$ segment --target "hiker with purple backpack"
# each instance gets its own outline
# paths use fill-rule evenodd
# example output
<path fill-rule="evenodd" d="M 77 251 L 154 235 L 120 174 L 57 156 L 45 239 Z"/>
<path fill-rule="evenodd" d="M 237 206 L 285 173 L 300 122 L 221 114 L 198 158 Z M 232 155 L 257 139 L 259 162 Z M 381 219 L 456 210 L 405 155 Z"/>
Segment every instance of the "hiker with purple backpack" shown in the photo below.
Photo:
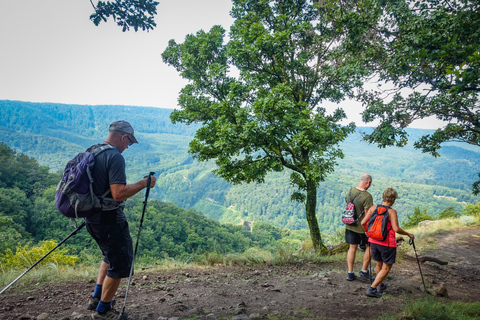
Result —
<path fill-rule="evenodd" d="M 134 135 L 134 130 L 127 121 L 121 120 L 112 123 L 109 128 L 109 134 L 105 141 L 100 144 L 91 146 L 87 151 L 95 154 L 95 163 L 92 170 L 93 181 L 93 191 L 100 199 L 103 205 L 108 203 L 108 210 L 99 210 L 85 218 L 87 229 L 102 251 L 104 258 L 100 265 L 95 288 L 87 308 L 94 311 L 90 318 L 92 320 L 117 319 L 127 319 L 126 313 L 120 313 L 112 308 L 115 302 L 114 297 L 119 286 L 122 278 L 129 278 L 133 260 L 133 245 L 124 211 L 124 201 L 147 187 L 148 180 L 152 189 L 155 185 L 156 179 L 153 175 L 144 178 L 134 183 L 126 184 L 125 161 L 121 153 L 134 144 L 138 142 Z M 116 203 L 115 209 L 111 209 L 111 202 Z M 100 148 L 105 149 L 100 153 L 95 153 Z"/>
<path fill-rule="evenodd" d="M 380 298 L 388 285 L 383 282 L 395 262 L 396 256 L 396 233 L 402 234 L 407 236 L 413 241 L 414 235 L 400 228 L 396 210 L 391 208 L 398 197 L 398 193 L 393 188 L 387 188 L 384 192 L 382 198 L 382 204 L 373 206 L 368 210 L 361 222 L 361 224 L 366 231 L 366 234 L 370 243 L 371 255 L 376 262 L 376 277 L 371 285 L 367 290 L 366 295 L 370 297 Z"/>

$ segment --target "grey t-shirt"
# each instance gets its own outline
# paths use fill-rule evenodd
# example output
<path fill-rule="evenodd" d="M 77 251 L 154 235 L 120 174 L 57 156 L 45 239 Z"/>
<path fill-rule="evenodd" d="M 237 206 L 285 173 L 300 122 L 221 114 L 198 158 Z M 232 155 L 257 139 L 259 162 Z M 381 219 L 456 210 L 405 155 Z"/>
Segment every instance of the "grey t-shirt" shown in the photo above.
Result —
<path fill-rule="evenodd" d="M 125 161 L 123 157 L 117 148 L 113 147 L 102 152 L 95 157 L 95 163 L 92 171 L 92 175 L 94 180 L 93 185 L 93 189 L 95 194 L 100 197 L 110 190 L 110 184 L 126 184 Z M 119 201 L 117 209 L 106 211 L 100 211 L 86 218 L 87 223 L 98 224 L 121 223 L 127 220 L 123 211 L 124 205 L 124 201 Z M 109 192 L 105 196 L 105 202 L 109 199 L 113 201 L 111 193 Z M 88 152 L 102 145 L 98 144 L 99 145 L 94 145 L 87 149 Z"/>

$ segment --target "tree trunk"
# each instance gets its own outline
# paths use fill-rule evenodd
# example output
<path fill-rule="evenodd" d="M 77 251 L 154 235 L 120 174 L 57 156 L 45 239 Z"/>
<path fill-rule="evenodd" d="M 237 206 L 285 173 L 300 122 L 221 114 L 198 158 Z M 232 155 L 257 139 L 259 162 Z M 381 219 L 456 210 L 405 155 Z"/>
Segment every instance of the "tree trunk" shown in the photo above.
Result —
<path fill-rule="evenodd" d="M 315 183 L 312 181 L 307 181 L 307 186 L 306 209 L 306 217 L 308 224 L 313 245 L 316 252 L 322 252 L 327 248 L 323 244 L 316 215 L 317 195 L 317 189 Z"/>

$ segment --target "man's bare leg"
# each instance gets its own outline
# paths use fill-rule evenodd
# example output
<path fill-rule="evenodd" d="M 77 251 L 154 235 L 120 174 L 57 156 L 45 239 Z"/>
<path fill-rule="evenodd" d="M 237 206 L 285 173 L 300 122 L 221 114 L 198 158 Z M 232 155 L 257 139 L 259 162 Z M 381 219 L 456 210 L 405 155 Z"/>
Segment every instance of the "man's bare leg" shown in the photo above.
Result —
<path fill-rule="evenodd" d="M 358 246 L 359 245 L 353 244 L 349 244 L 349 248 L 347 254 L 347 258 L 348 272 L 353 272 L 354 263 L 355 261 L 356 253 Z"/>
<path fill-rule="evenodd" d="M 109 264 L 105 263 L 107 262 L 102 261 L 101 265 L 100 265 L 96 284 L 104 286 L 103 285 L 104 281 L 107 274 L 107 272 Z"/>
<path fill-rule="evenodd" d="M 363 257 L 363 269 L 361 270 L 368 270 L 369 265 L 371 257 L 371 249 L 369 244 L 367 244 L 366 247 Z"/>

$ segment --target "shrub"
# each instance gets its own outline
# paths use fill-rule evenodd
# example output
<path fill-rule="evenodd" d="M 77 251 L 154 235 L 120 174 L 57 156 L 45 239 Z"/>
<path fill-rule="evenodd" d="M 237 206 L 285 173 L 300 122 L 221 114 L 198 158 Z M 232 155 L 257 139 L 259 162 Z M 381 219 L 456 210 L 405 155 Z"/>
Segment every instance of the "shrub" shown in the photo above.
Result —
<path fill-rule="evenodd" d="M 408 213 L 407 215 L 408 221 L 403 224 L 404 229 L 405 228 L 409 228 L 417 226 L 421 221 L 430 220 L 436 220 L 435 218 L 427 214 L 427 210 L 426 208 L 422 211 L 421 212 L 419 207 L 415 207 L 415 209 L 413 214 L 411 217 Z"/>
<path fill-rule="evenodd" d="M 475 218 L 471 216 L 462 216 L 460 217 L 459 218 L 459 219 L 463 224 L 468 226 L 474 224 L 475 222 Z"/>
<path fill-rule="evenodd" d="M 476 217 L 480 217 L 480 202 L 474 205 L 472 204 L 468 204 L 464 207 L 463 212 L 464 215 Z"/>
<path fill-rule="evenodd" d="M 11 269 L 26 268 L 31 266 L 39 260 L 57 245 L 57 242 L 51 240 L 40 242 L 40 245 L 35 247 L 29 248 L 30 245 L 21 246 L 17 248 L 15 254 L 11 250 L 7 250 L 4 255 L 0 256 L 0 269 L 4 272 Z M 45 258 L 40 264 L 53 263 L 59 265 L 74 265 L 78 258 L 79 257 L 66 255 L 66 249 L 57 249 Z"/>
<path fill-rule="evenodd" d="M 461 214 L 455 211 L 453 206 L 451 206 L 445 209 L 440 213 L 438 218 L 439 220 L 451 218 L 456 218 L 460 217 Z"/>

